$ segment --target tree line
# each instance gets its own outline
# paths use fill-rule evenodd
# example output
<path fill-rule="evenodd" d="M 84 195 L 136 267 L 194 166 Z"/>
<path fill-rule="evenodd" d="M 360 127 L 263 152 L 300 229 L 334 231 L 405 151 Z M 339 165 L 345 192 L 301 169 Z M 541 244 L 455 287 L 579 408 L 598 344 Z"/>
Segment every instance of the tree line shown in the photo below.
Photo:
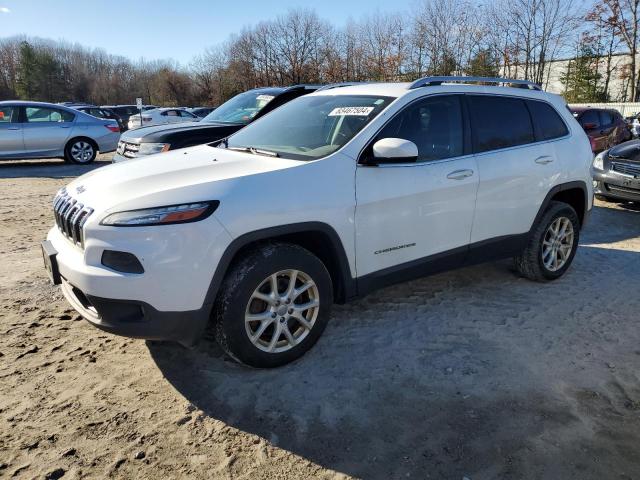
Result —
<path fill-rule="evenodd" d="M 603 101 L 611 98 L 609 86 L 614 76 L 628 83 L 628 100 L 637 98 L 638 68 L 635 62 L 639 40 L 639 0 L 595 0 L 586 7 L 574 0 L 497 0 L 482 4 L 469 0 L 421 0 L 409 12 L 387 13 L 370 13 L 339 28 L 322 19 L 312 9 L 291 9 L 288 13 L 243 29 L 220 45 L 209 47 L 185 66 L 169 60 L 137 61 L 73 44 L 36 38 L 14 37 L 0 39 L 0 99 L 25 99 L 57 102 L 71 100 L 103 104 L 131 103 L 135 97 L 142 97 L 146 103 L 160 105 L 220 104 L 234 94 L 259 86 L 356 81 L 406 81 L 427 75 L 460 75 L 503 76 L 531 80 L 544 85 L 548 81 L 551 64 L 559 58 L 570 58 L 561 80 L 570 101 Z M 622 68 L 614 67 L 611 59 L 617 53 L 628 53 L 630 61 Z"/>

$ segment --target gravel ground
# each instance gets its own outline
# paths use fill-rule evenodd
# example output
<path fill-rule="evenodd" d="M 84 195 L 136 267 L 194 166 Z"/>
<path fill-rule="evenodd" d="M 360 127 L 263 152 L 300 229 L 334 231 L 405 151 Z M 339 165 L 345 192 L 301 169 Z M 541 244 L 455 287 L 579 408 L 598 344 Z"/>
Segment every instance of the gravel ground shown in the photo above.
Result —
<path fill-rule="evenodd" d="M 335 479 L 339 478 L 554 479 L 640 479 L 640 316 L 640 207 L 598 202 L 581 240 L 581 247 L 568 274 L 556 283 L 538 284 L 514 276 L 508 261 L 468 268 L 384 289 L 348 305 L 336 307 L 329 326 L 315 348 L 295 364 L 271 371 L 249 370 L 229 361 L 209 339 L 191 351 L 176 345 L 126 339 L 102 333 L 80 319 L 46 279 L 38 246 L 52 222 L 50 202 L 56 190 L 89 167 L 73 167 L 57 161 L 0 162 L 0 471 L 2 478 L 158 478 Z"/>

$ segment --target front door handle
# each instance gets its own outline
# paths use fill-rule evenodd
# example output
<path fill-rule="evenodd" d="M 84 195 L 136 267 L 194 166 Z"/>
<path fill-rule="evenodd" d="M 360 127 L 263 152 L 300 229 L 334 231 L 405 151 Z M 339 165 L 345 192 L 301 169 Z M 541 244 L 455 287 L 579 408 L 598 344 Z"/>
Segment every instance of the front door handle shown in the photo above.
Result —
<path fill-rule="evenodd" d="M 546 164 L 550 163 L 554 161 L 552 157 L 547 155 L 543 155 L 545 156 L 540 156 L 535 159 L 535 163 L 542 164 Z"/>
<path fill-rule="evenodd" d="M 9 127 L 8 130 L 20 130 L 20 127 Z"/>
<path fill-rule="evenodd" d="M 462 170 L 457 170 L 450 173 L 447 176 L 448 179 L 459 180 L 469 177 L 473 175 L 474 171 L 469 169 L 466 169 Z"/>

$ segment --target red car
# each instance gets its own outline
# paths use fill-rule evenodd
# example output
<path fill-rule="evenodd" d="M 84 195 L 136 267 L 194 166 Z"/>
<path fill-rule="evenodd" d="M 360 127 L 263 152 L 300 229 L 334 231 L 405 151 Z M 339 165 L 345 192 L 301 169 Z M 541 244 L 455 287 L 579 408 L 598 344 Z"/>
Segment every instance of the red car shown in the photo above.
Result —
<path fill-rule="evenodd" d="M 617 110 L 587 107 L 570 107 L 571 111 L 582 127 L 585 131 L 590 141 L 592 150 L 595 154 L 618 144 L 631 139 L 632 135 L 623 117 Z"/>

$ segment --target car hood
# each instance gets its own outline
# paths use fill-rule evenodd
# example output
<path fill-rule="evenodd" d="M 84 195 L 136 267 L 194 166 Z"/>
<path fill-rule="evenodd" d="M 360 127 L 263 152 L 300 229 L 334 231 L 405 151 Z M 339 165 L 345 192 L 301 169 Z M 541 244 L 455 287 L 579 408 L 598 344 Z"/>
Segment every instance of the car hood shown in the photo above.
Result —
<path fill-rule="evenodd" d="M 221 128 L 227 128 L 236 124 L 217 122 L 207 122 L 198 121 L 194 122 L 185 122 L 174 124 L 168 124 L 138 128 L 122 133 L 121 140 L 135 143 L 139 143 L 144 139 L 158 133 L 165 133 L 204 129 L 209 129 L 213 130 Z"/>
<path fill-rule="evenodd" d="M 640 162 L 640 140 L 630 140 L 632 141 L 625 142 L 610 149 L 608 154 L 610 158 L 615 158 L 626 159 Z"/>
<path fill-rule="evenodd" d="M 249 177 L 294 167 L 306 162 L 261 156 L 200 145 L 198 146 L 145 157 L 134 161 L 117 163 L 94 170 L 76 179 L 66 187 L 68 193 L 81 203 L 92 208 L 97 212 L 108 212 L 210 200 L 219 200 Z"/>

